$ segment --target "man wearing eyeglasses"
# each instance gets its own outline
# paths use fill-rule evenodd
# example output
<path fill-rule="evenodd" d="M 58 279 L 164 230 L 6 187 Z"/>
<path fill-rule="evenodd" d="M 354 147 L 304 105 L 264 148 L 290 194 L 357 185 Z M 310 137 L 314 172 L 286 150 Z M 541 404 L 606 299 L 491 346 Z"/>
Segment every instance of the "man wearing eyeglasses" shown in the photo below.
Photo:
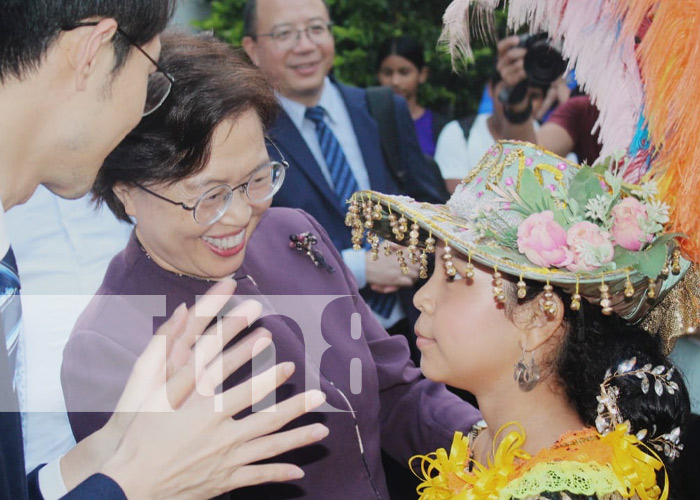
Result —
<path fill-rule="evenodd" d="M 156 498 L 207 498 L 238 487 L 269 481 L 285 481 L 301 475 L 299 468 L 282 464 L 247 466 L 254 448 L 256 461 L 317 440 L 309 429 L 268 435 L 307 410 L 303 396 L 280 404 L 275 412 L 233 421 L 230 417 L 265 395 L 266 391 L 252 390 L 252 383 L 225 391 L 218 400 L 222 411 L 214 412 L 214 400 L 195 389 L 201 378 L 213 377 L 213 383 L 228 374 L 211 372 L 211 366 L 196 366 L 193 360 L 215 362 L 220 351 L 196 339 L 204 332 L 213 315 L 201 316 L 182 307 L 165 323 L 136 364 L 113 419 L 106 427 L 58 459 L 25 475 L 22 424 L 17 397 L 23 388 L 22 317 L 20 294 L 20 275 L 5 230 L 3 212 L 25 202 L 40 184 L 64 198 L 79 198 L 90 188 L 105 157 L 144 116 L 157 109 L 170 93 L 174 80 L 157 64 L 160 48 L 159 33 L 166 27 L 175 7 L 175 0 L 73 0 L 65 3 L 52 0 L 10 0 L 4 3 L 0 23 L 0 252 L 0 326 L 5 347 L 0 349 L 0 499 L 46 498 L 91 499 Z M 222 283 L 200 302 L 210 310 L 218 311 L 236 287 L 231 283 Z M 260 381 L 268 387 L 280 384 L 289 375 L 287 367 L 277 366 Z M 222 322 L 224 345 L 245 325 Z M 250 352 L 230 349 L 226 354 L 238 364 L 250 359 Z M 241 317 L 254 317 L 254 311 L 240 310 Z"/>
<path fill-rule="evenodd" d="M 269 134 L 290 163 L 289 176 L 274 200 L 273 205 L 301 208 L 315 217 L 327 231 L 358 283 L 364 296 L 380 323 L 392 333 L 401 333 L 412 339 L 412 327 L 404 319 L 407 313 L 415 313 L 412 303 L 413 285 L 419 276 L 417 263 L 409 263 L 407 275 L 388 263 L 387 259 L 396 259 L 381 252 L 375 261 L 370 251 L 353 251 L 349 230 L 344 223 L 346 201 L 355 189 L 370 189 L 396 194 L 408 194 L 421 201 L 444 202 L 443 196 L 430 181 L 430 170 L 421 152 L 405 101 L 394 97 L 395 117 L 399 142 L 400 164 L 406 171 L 406 191 L 402 192 L 382 153 L 377 122 L 370 114 L 364 90 L 343 85 L 330 77 L 335 51 L 329 12 L 324 0 L 248 0 L 244 13 L 245 33 L 242 44 L 249 56 L 271 79 L 276 88 L 283 111 Z"/>

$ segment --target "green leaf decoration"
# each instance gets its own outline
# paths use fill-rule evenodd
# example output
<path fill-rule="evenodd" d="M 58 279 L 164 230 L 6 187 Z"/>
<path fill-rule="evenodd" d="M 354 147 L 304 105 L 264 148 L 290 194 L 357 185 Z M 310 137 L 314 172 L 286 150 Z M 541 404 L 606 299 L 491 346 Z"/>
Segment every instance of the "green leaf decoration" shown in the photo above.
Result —
<path fill-rule="evenodd" d="M 627 250 L 620 246 L 616 245 L 614 248 L 614 257 L 613 262 L 615 262 L 617 268 L 635 267 L 637 262 L 638 254 L 641 252 L 635 252 Z"/>
<path fill-rule="evenodd" d="M 592 168 L 581 168 L 571 181 L 569 185 L 569 194 L 572 199 L 575 200 L 579 207 L 586 207 L 588 200 L 596 196 L 606 194 L 600 184 L 600 179 Z"/>
<path fill-rule="evenodd" d="M 662 245 L 666 246 L 669 241 L 676 238 L 685 238 L 686 236 L 682 233 L 667 233 L 657 237 L 651 244 L 650 246 Z"/>
<path fill-rule="evenodd" d="M 541 186 L 535 174 L 530 170 L 524 170 L 522 173 L 520 188 L 520 192 L 527 193 L 528 204 L 531 209 L 531 213 L 541 212 L 543 211 L 555 209 L 554 201 L 549 193 L 545 188 Z"/>
<path fill-rule="evenodd" d="M 608 156 L 603 160 L 597 163 L 593 166 L 589 168 L 596 174 L 602 176 L 610 169 L 610 164 L 613 162 L 612 157 Z"/>
<path fill-rule="evenodd" d="M 664 244 L 655 244 L 642 251 L 636 252 L 639 256 L 636 265 L 634 266 L 636 270 L 650 278 L 654 279 L 658 277 L 666 261 L 667 255 L 667 246 Z"/>

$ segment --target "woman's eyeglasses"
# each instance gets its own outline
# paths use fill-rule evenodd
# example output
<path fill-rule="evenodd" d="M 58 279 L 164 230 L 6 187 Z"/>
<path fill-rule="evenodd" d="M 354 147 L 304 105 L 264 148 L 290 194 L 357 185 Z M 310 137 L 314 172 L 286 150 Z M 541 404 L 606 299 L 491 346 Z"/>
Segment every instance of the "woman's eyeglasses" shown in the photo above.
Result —
<path fill-rule="evenodd" d="M 274 144 L 270 142 L 277 151 L 282 161 L 271 161 L 262 165 L 252 172 L 247 181 L 234 187 L 224 184 L 213 187 L 202 194 L 193 205 L 188 205 L 182 202 L 172 200 L 149 189 L 139 183 L 133 183 L 138 187 L 148 193 L 162 200 L 192 212 L 195 221 L 202 225 L 211 225 L 217 222 L 226 212 L 230 206 L 235 192 L 243 193 L 252 204 L 263 203 L 273 197 L 283 184 L 288 163 L 284 160 L 280 151 Z"/>

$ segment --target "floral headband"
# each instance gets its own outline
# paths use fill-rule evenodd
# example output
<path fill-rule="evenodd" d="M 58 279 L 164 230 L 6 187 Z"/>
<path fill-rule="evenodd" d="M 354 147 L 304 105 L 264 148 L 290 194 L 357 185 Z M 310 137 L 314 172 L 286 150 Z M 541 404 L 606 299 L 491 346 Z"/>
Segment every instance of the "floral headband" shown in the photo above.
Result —
<path fill-rule="evenodd" d="M 636 377 L 639 381 L 640 387 L 643 394 L 648 394 L 651 390 L 660 398 L 666 393 L 671 395 L 680 390 L 678 384 L 672 379 L 675 369 L 660 365 L 653 367 L 649 364 L 639 367 L 634 357 L 619 364 L 614 373 L 610 369 L 606 372 L 604 381 L 600 384 L 600 394 L 597 398 L 598 402 L 596 424 L 597 431 L 604 436 L 616 430 L 620 425 L 625 424 L 627 429 L 631 430 L 617 404 L 617 400 L 620 395 L 619 387 L 614 382 L 624 377 Z M 680 441 L 680 428 L 676 427 L 667 433 L 656 436 L 653 435 L 655 430 L 641 429 L 636 430 L 636 438 L 640 441 L 646 441 L 651 446 L 672 460 L 678 457 L 683 449 L 683 445 Z"/>
<path fill-rule="evenodd" d="M 615 313 L 633 323 L 638 323 L 678 284 L 691 292 L 683 297 L 700 296 L 700 279 L 689 261 L 683 258 L 675 240 L 681 235 L 663 232 L 668 220 L 668 207 L 656 198 L 656 186 L 651 182 L 629 186 L 610 172 L 619 158 L 612 158 L 595 167 L 579 166 L 532 144 L 514 141 L 500 141 L 489 150 L 477 165 L 462 181 L 446 205 L 422 204 L 404 196 L 389 196 L 369 191 L 358 192 L 351 198 L 346 224 L 352 228 L 354 246 L 360 249 L 364 236 L 377 254 L 381 237 L 409 247 L 397 252 L 398 264 L 405 269 L 407 260 L 421 263 L 421 277 L 427 277 L 427 254 L 434 252 L 437 238 L 445 242 L 444 265 L 448 276 L 456 273 L 451 254 L 453 249 L 466 256 L 468 263 L 464 273 L 468 279 L 473 278 L 472 261 L 493 269 L 495 299 L 504 300 L 501 272 L 518 278 L 518 292 L 525 291 L 525 279 L 542 282 L 549 291 L 554 284 L 570 294 L 572 310 L 579 309 L 581 299 L 600 305 L 604 314 Z M 694 332 L 700 321 L 700 306 L 696 299 L 691 308 L 683 307 L 683 316 L 664 337 L 669 350 L 672 336 Z M 385 246 L 385 253 L 391 253 L 390 246 Z"/>

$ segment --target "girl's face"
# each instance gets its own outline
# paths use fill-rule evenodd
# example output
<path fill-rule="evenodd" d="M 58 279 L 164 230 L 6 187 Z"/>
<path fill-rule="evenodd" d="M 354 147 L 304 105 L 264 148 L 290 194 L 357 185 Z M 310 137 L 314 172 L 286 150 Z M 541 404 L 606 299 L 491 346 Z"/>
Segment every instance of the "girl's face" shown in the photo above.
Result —
<path fill-rule="evenodd" d="M 416 325 L 417 344 L 422 354 L 420 366 L 425 376 L 431 379 L 470 391 L 477 397 L 513 384 L 513 366 L 521 356 L 520 341 L 522 332 L 506 317 L 504 305 L 497 302 L 493 294 L 493 270 L 475 265 L 475 278 L 469 281 L 465 276 L 467 261 L 453 251 L 453 263 L 458 273 L 452 280 L 448 279 L 441 257 L 444 253 L 444 246 L 437 249 L 435 270 L 430 279 L 414 296 L 414 303 L 421 313 Z"/>
<path fill-rule="evenodd" d="M 383 86 L 389 86 L 397 94 L 402 96 L 408 100 L 412 100 L 416 98 L 419 85 L 425 82 L 427 78 L 427 66 L 419 70 L 410 60 L 395 54 L 391 54 L 383 60 L 379 69 L 378 76 L 379 83 Z"/>

